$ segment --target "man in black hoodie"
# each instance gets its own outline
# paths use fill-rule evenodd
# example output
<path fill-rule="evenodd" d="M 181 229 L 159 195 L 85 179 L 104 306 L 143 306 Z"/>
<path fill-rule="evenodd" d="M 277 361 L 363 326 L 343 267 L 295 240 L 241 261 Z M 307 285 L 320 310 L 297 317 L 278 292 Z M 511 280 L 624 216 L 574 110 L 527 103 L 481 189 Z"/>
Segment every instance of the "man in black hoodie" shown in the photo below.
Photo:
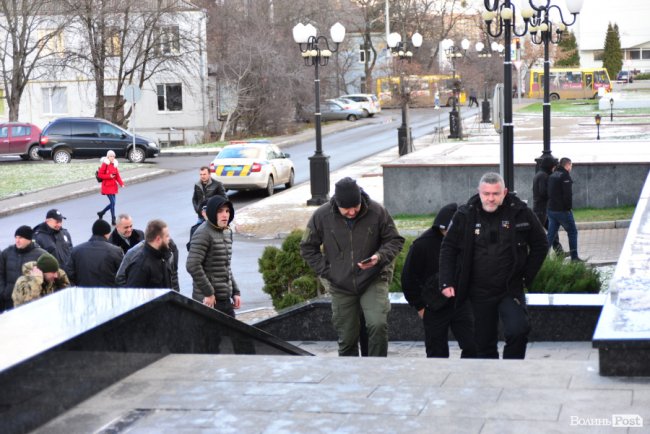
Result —
<path fill-rule="evenodd" d="M 232 232 L 228 225 L 233 221 L 235 211 L 232 204 L 225 196 L 215 195 L 208 200 L 206 207 L 206 214 L 207 220 L 198 227 L 191 237 L 189 251 L 186 264 L 186 268 L 193 280 L 193 289 L 192 298 L 197 301 L 216 309 L 230 316 L 235 318 L 235 309 L 239 309 L 241 305 L 240 292 L 231 270 L 232 246 Z"/>
<path fill-rule="evenodd" d="M 462 350 L 461 357 L 466 358 L 476 357 L 476 346 L 474 340 L 474 321 L 471 306 L 467 301 L 457 306 L 440 293 L 438 280 L 439 260 L 441 244 L 457 207 L 455 202 L 442 207 L 433 222 L 433 226 L 418 237 L 411 246 L 403 267 L 401 276 L 402 288 L 405 297 L 409 304 L 415 308 L 423 322 L 425 334 L 425 345 L 427 357 L 449 358 L 448 334 L 450 326 Z"/>
<path fill-rule="evenodd" d="M 448 232 L 443 240 L 440 255 L 440 288 L 443 295 L 449 298 L 454 297 L 456 306 L 460 306 L 468 297 L 471 301 L 475 320 L 475 339 L 477 346 L 477 358 L 498 358 L 498 326 L 500 318 L 504 326 L 505 344 L 503 359 L 524 359 L 530 326 L 525 301 L 524 288 L 529 287 L 546 257 L 548 246 L 543 227 L 532 211 L 514 193 L 508 193 L 502 177 L 495 173 L 485 173 L 479 182 L 478 191 L 466 204 L 460 207 L 454 216 Z"/>

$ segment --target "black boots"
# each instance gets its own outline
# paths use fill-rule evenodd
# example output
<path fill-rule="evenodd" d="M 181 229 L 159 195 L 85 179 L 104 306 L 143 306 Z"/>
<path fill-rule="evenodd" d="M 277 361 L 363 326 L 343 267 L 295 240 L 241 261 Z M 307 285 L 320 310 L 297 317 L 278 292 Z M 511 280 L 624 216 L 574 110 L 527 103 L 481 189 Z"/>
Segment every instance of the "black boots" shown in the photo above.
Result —
<path fill-rule="evenodd" d="M 115 217 L 112 217 L 112 221 L 111 222 L 112 226 L 116 226 L 116 221 Z"/>
<path fill-rule="evenodd" d="M 97 213 L 99 219 L 103 219 L 104 212 L 102 211 L 98 212 Z"/>

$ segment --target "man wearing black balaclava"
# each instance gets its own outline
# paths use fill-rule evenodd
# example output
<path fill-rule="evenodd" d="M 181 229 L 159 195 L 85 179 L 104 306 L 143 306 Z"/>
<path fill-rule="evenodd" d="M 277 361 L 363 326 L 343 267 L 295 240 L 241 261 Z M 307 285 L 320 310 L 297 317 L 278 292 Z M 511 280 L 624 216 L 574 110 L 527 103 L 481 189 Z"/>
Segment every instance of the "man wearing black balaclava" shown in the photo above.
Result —
<path fill-rule="evenodd" d="M 234 217 L 234 209 L 232 204 L 227 198 L 217 194 L 208 200 L 206 210 L 207 220 L 198 227 L 191 238 L 186 267 L 193 280 L 193 299 L 227 314 L 235 318 L 234 309 L 238 309 L 241 305 L 240 292 L 232 274 L 231 266 L 232 248 L 232 232 L 229 226 Z"/>
<path fill-rule="evenodd" d="M 346 177 L 336 182 L 334 198 L 316 210 L 309 221 L 301 243 L 301 255 L 320 278 L 332 298 L 332 321 L 338 335 L 339 356 L 358 356 L 359 324 L 361 312 L 363 313 L 368 334 L 368 356 L 387 357 L 388 333 L 387 316 L 390 309 L 388 290 L 392 277 L 394 260 L 403 247 L 404 238 L 400 236 L 391 217 L 384 207 L 369 198 L 353 179 Z"/>

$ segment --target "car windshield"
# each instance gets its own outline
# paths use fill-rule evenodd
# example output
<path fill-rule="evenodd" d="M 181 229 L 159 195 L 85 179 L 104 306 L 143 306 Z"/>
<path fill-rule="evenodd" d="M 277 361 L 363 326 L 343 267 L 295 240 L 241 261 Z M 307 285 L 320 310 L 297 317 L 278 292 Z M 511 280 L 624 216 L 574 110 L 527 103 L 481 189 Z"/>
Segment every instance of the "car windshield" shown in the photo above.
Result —
<path fill-rule="evenodd" d="M 259 158 L 262 149 L 255 147 L 226 147 L 220 152 L 216 158 L 220 159 L 231 158 L 246 158 L 250 159 Z"/>

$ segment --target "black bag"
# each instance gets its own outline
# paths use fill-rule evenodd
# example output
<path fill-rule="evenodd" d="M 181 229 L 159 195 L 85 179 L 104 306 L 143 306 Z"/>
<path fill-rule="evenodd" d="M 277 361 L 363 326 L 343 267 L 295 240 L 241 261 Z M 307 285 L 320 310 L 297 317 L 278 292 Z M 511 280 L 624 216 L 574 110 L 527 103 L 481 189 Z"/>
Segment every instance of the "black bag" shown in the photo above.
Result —
<path fill-rule="evenodd" d="M 98 183 L 100 183 L 104 180 L 103 179 L 99 177 L 99 168 L 95 173 L 95 177 Z"/>

